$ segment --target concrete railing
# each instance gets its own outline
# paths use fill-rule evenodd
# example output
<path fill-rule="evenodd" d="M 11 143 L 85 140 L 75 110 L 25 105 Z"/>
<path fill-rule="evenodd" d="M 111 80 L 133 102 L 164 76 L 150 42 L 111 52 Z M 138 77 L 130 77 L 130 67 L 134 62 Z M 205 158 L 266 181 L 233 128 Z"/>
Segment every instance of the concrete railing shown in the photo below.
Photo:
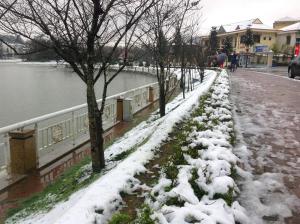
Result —
<path fill-rule="evenodd" d="M 14 124 L 6 127 L 0 128 L 0 170 L 8 170 L 13 173 L 25 173 L 30 169 L 36 168 L 40 166 L 39 162 L 39 158 L 52 151 L 62 148 L 66 148 L 73 149 L 85 142 L 89 139 L 89 126 L 87 110 L 87 104 L 83 104 L 77 106 L 35 118 Z M 104 129 L 108 130 L 122 120 L 125 120 L 137 112 L 145 108 L 158 99 L 159 95 L 159 88 L 158 83 L 153 83 L 135 89 L 114 95 L 107 98 L 103 116 Z M 35 163 L 27 166 L 18 163 L 26 163 L 24 156 L 31 154 L 34 157 Z M 172 77 L 168 82 L 170 90 L 175 88 L 177 84 L 176 78 Z M 30 142 L 30 147 L 35 149 L 26 149 L 29 139 L 35 140 Z M 11 149 L 13 144 L 18 149 Z M 96 101 L 100 104 L 103 100 Z"/>

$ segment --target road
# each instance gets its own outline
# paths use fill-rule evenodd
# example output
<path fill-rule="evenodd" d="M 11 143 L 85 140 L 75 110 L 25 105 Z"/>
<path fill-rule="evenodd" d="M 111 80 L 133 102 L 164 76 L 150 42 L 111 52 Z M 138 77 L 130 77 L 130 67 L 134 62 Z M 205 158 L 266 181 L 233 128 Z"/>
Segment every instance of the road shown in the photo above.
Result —
<path fill-rule="evenodd" d="M 232 90 L 231 96 L 236 108 L 235 112 L 237 124 L 241 137 L 240 141 L 247 147 L 249 154 L 245 158 L 245 151 L 240 157 L 244 159 L 243 165 L 245 170 L 252 173 L 251 181 L 241 181 L 240 187 L 241 191 L 240 198 L 244 207 L 250 212 L 252 216 L 258 219 L 252 223 L 275 223 L 300 224 L 300 119 L 300 80 L 287 79 L 284 70 L 275 72 L 258 72 L 240 69 L 231 75 L 231 80 Z M 248 157 L 248 161 L 244 160 Z"/>

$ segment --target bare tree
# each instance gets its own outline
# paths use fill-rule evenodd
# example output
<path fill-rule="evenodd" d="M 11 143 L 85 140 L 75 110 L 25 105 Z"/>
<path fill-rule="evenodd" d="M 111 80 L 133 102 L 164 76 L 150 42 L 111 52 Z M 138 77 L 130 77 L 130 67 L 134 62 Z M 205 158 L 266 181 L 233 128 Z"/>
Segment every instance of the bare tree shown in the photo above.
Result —
<path fill-rule="evenodd" d="M 195 58 L 196 66 L 200 77 L 200 81 L 202 84 L 204 77 L 204 73 L 205 63 L 207 59 L 208 55 L 208 49 L 207 47 L 200 44 L 200 43 L 197 43 L 196 47 L 195 45 Z"/>
<path fill-rule="evenodd" d="M 187 59 L 187 60 L 189 64 L 189 83 L 191 80 L 191 72 L 192 68 L 197 70 L 200 76 L 200 82 L 202 83 L 204 77 L 204 73 L 205 59 L 207 56 L 207 50 L 208 49 L 201 45 L 200 46 L 200 42 L 197 38 L 201 29 L 201 24 L 198 22 L 201 21 L 202 13 L 201 15 L 200 11 L 203 7 L 199 7 L 196 11 L 189 16 L 190 17 L 188 21 L 187 27 L 184 29 L 187 29 L 187 36 L 189 44 Z M 191 87 L 192 89 L 193 87 L 193 81 L 187 85 Z"/>
<path fill-rule="evenodd" d="M 70 64 L 74 71 L 86 85 L 89 125 L 92 159 L 92 164 L 94 172 L 99 172 L 105 165 L 103 142 L 103 123 L 102 116 L 104 112 L 108 87 L 113 80 L 122 70 L 126 64 L 125 62 L 116 72 L 108 71 L 109 65 L 115 52 L 120 45 L 125 45 L 126 52 L 133 42 L 132 36 L 135 31 L 136 26 L 145 13 L 156 4 L 158 0 L 92 0 L 88 1 L 84 0 L 19 0 L 12 5 L 12 0 L 1 0 L 0 5 L 0 14 L 5 13 L 0 22 L 0 29 L 7 33 L 21 35 L 24 39 L 32 41 L 47 49 L 52 49 L 63 59 Z M 102 101 L 100 105 L 97 104 L 94 86 L 101 76 L 104 81 L 102 93 Z M 39 42 L 36 36 L 41 36 L 49 41 Z M 17 49 L 2 40 L 2 42 L 12 48 L 18 54 Z M 127 54 L 125 54 L 124 61 L 127 62 Z"/>
<path fill-rule="evenodd" d="M 1 10 L 0 17 L 0 21 L 1 19 L 7 12 L 12 6 L 13 8 L 13 5 L 19 0 L 14 0 L 14 1 L 9 4 L 11 5 L 8 5 L 7 9 L 6 9 L 2 11 Z"/>
<path fill-rule="evenodd" d="M 161 117 L 165 115 L 166 100 L 169 89 L 168 81 L 170 78 L 171 73 L 170 70 L 170 66 L 172 58 L 172 51 L 177 49 L 172 47 L 177 44 L 174 41 L 174 36 L 177 30 L 181 28 L 185 18 L 186 12 L 197 5 L 199 1 L 194 1 L 192 4 L 190 0 L 183 1 L 181 0 L 161 0 L 160 2 L 149 10 L 146 15 L 146 19 L 143 23 L 141 29 L 148 34 L 141 40 L 144 44 L 152 52 L 156 67 L 157 71 L 157 78 L 159 85 L 159 97 L 160 115 Z M 175 23 L 178 26 L 174 26 Z"/>
<path fill-rule="evenodd" d="M 148 11 L 144 20 L 140 28 L 144 32 L 148 34 L 139 40 L 151 51 L 155 62 L 157 78 L 159 85 L 159 95 L 160 115 L 161 117 L 165 115 L 166 98 L 169 88 L 167 81 L 170 77 L 170 72 L 166 71 L 166 67 L 170 64 L 170 38 L 172 35 L 173 30 L 172 23 L 175 21 L 177 8 L 180 3 L 179 0 L 174 1 L 162 0 Z"/>
<path fill-rule="evenodd" d="M 181 65 L 181 85 L 183 96 L 185 99 L 186 77 L 186 73 L 188 70 L 188 90 L 192 88 L 191 67 L 194 63 L 194 53 L 195 49 L 193 47 L 193 42 L 199 28 L 198 26 L 201 15 L 200 12 L 203 7 L 199 6 L 200 1 L 195 1 L 185 0 L 184 3 L 184 7 L 181 8 L 181 12 L 177 19 L 176 24 L 175 22 L 176 30 L 174 40 L 174 47 L 175 47 L 174 51 L 176 60 L 180 59 L 179 60 Z M 189 63 L 189 69 L 186 68 Z"/>

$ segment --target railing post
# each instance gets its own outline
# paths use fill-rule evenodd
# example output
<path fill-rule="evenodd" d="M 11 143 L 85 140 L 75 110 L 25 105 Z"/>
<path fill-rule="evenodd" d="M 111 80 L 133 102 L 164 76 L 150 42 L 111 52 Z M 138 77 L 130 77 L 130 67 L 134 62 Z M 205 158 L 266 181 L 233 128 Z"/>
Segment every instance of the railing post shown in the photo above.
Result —
<path fill-rule="evenodd" d="M 117 121 L 123 121 L 123 99 L 119 98 L 117 100 Z"/>
<path fill-rule="evenodd" d="M 35 143 L 36 159 L 36 167 L 39 167 L 39 136 L 38 123 L 35 123 L 34 127 L 35 135 L 34 134 L 35 138 Z"/>
<path fill-rule="evenodd" d="M 127 98 L 123 100 L 123 120 L 126 121 L 131 121 L 133 118 L 132 106 L 131 104 L 132 100 L 131 98 Z"/>
<path fill-rule="evenodd" d="M 37 156 L 36 147 L 35 134 L 35 130 L 25 130 L 25 129 L 21 131 L 14 131 L 9 133 L 10 138 L 9 143 L 10 143 L 11 173 L 14 174 L 27 174 L 31 171 L 37 168 Z"/>
<path fill-rule="evenodd" d="M 76 125 L 75 114 L 73 110 L 72 112 L 72 136 L 73 146 L 77 145 L 76 144 L 76 129 L 77 123 Z"/>
<path fill-rule="evenodd" d="M 152 103 L 154 102 L 154 88 L 153 87 L 149 87 L 149 102 Z"/>
<path fill-rule="evenodd" d="M 6 170 L 9 175 L 11 172 L 10 168 L 11 170 L 10 154 L 9 138 L 9 134 L 7 132 L 4 136 L 4 150 L 5 164 Z"/>

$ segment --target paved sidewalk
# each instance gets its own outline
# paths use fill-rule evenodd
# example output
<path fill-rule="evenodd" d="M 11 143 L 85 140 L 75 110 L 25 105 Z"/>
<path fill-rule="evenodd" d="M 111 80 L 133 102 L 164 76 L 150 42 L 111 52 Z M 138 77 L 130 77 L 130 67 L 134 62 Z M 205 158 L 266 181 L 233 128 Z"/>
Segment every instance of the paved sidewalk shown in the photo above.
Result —
<path fill-rule="evenodd" d="M 248 70 L 259 73 L 263 73 L 267 74 L 280 76 L 289 79 L 291 78 L 288 78 L 288 66 L 277 66 L 279 67 L 266 68 L 268 67 L 258 68 L 250 68 L 246 69 Z M 298 75 L 296 78 L 295 76 L 295 80 L 299 80 L 300 78 Z"/>
<path fill-rule="evenodd" d="M 300 81 L 286 78 L 276 75 L 264 74 L 248 70 L 240 69 L 231 75 L 232 89 L 232 99 L 236 107 L 237 120 L 240 124 L 240 130 L 247 147 L 251 154 L 249 162 L 254 175 L 253 180 L 260 180 L 264 178 L 267 190 L 260 196 L 257 204 L 257 212 L 262 212 L 269 213 L 273 211 L 274 215 L 266 215 L 263 219 L 265 223 L 277 223 L 300 224 L 300 121 Z M 246 202 L 246 209 L 255 210 L 255 208 L 247 208 L 251 203 Z M 292 212 L 292 217 L 286 218 L 289 212 Z M 260 211 L 262 207 L 266 211 Z M 253 202 L 251 206 L 256 206 Z"/>

